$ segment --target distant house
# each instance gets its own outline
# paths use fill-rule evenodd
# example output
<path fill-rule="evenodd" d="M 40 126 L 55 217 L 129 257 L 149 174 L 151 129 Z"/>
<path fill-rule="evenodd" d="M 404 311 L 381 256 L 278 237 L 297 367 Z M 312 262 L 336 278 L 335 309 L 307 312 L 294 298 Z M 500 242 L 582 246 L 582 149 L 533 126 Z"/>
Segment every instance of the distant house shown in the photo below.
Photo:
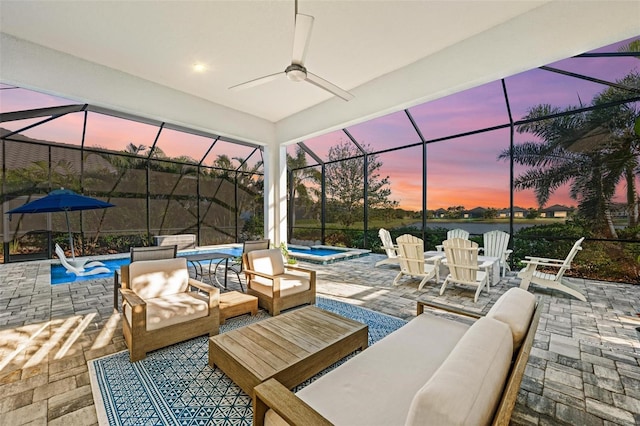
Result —
<path fill-rule="evenodd" d="M 520 207 L 514 206 L 513 211 L 514 218 L 525 218 L 528 212 L 528 210 Z M 511 212 L 509 208 L 504 208 L 506 209 L 502 209 L 498 210 L 498 217 L 501 218 L 506 218 L 510 217 Z"/>
<path fill-rule="evenodd" d="M 527 216 L 528 212 L 528 210 L 517 206 L 514 206 L 513 210 L 514 218 L 524 218 Z"/>
<path fill-rule="evenodd" d="M 541 210 L 541 217 L 548 218 L 567 218 L 573 210 L 573 208 L 561 205 L 556 204 Z"/>
<path fill-rule="evenodd" d="M 438 208 L 440 209 L 435 210 L 434 215 L 435 218 L 445 218 L 447 213 L 447 210 L 442 208 Z"/>
<path fill-rule="evenodd" d="M 468 210 L 463 213 L 463 217 L 466 218 L 483 218 L 487 209 L 486 209 L 482 207 L 476 207 L 476 208 L 469 210 Z"/>

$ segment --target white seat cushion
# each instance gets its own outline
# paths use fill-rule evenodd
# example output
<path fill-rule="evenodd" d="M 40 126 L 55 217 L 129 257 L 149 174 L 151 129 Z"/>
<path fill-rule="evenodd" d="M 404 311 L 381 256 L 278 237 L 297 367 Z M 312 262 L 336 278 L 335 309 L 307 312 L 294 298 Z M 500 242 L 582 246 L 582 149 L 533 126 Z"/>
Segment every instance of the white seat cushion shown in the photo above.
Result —
<path fill-rule="evenodd" d="M 498 299 L 494 305 L 487 314 L 486 317 L 496 319 L 505 323 L 510 327 L 513 338 L 514 352 L 518 349 L 525 337 L 531 321 L 535 306 L 535 296 L 527 291 L 518 287 L 515 287 L 510 289 Z"/>
<path fill-rule="evenodd" d="M 280 296 L 282 297 L 308 290 L 310 289 L 309 275 L 297 273 L 292 271 L 279 275 L 280 281 Z M 273 288 L 273 281 L 264 277 L 254 276 L 251 283 L 251 288 L 254 290 L 263 294 L 271 296 Z"/>
<path fill-rule="evenodd" d="M 321 377 L 297 393 L 300 398 L 334 424 L 354 426 L 361 425 L 402 425 L 405 421 L 413 396 L 427 381 L 444 361 L 450 352 L 468 329 L 469 325 L 441 318 L 425 312 L 326 375 Z M 268 423 L 279 417 L 275 413 L 270 412 L 265 418 L 266 424 L 281 424 L 277 422 Z"/>
<path fill-rule="evenodd" d="M 140 297 L 145 300 L 168 295 L 185 292 L 187 290 L 189 275 L 185 258 L 173 258 L 168 259 L 132 262 L 129 266 L 129 288 L 133 291 Z"/>
<path fill-rule="evenodd" d="M 485 317 L 476 321 L 458 343 L 440 367 L 419 391 L 414 396 L 405 425 L 485 425 L 490 423 L 494 412 L 499 402 L 510 366 L 513 345 L 511 332 L 508 325 L 500 321 Z M 437 340 L 431 340 L 432 347 L 436 346 Z M 398 381 L 396 387 L 402 387 L 402 382 Z"/>
<path fill-rule="evenodd" d="M 154 298 L 145 300 L 147 305 L 146 318 L 146 330 L 150 331 L 199 318 L 204 317 L 208 315 L 208 302 L 204 300 L 194 292 L 188 292 Z M 126 320 L 131 324 L 131 307 L 125 303 L 124 310 Z"/>

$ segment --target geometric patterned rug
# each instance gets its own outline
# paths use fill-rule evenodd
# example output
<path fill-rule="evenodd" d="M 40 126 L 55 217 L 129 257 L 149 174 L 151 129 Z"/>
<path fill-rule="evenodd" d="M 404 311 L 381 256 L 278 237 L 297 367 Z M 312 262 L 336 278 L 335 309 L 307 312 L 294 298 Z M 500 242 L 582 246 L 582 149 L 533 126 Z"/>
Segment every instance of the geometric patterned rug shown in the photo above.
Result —
<path fill-rule="evenodd" d="M 101 358 L 89 361 L 89 371 L 94 399 L 100 425 L 252 425 L 252 400 L 219 369 L 211 369 L 208 364 L 208 338 L 203 336 L 148 353 L 145 359 L 134 363 L 130 362 L 127 350 Z M 317 297 L 317 307 L 369 325 L 369 346 L 404 325 L 406 321 L 384 314 L 330 299 Z M 268 318 L 269 314 L 261 309 L 256 316 L 245 315 L 227 320 L 220 328 L 221 333 Z M 298 386 L 293 391 L 301 389 L 356 354 L 354 353 Z"/>

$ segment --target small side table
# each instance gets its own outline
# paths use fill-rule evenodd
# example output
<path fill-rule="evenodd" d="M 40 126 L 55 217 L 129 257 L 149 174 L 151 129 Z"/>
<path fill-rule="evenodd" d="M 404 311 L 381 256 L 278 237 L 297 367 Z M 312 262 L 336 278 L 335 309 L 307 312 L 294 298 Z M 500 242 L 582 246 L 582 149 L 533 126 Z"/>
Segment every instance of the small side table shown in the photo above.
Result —
<path fill-rule="evenodd" d="M 255 315 L 258 311 L 258 297 L 253 296 L 235 291 L 220 293 L 219 310 L 219 320 L 221 325 L 225 323 L 226 319 L 248 313 Z"/>

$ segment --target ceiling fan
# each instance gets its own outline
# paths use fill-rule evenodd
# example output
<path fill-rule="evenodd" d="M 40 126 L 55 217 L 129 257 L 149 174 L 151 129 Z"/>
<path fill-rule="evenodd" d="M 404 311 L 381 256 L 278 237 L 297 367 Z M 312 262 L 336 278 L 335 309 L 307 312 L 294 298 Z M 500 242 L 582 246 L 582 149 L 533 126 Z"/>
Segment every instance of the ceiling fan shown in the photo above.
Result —
<path fill-rule="evenodd" d="M 258 86 L 277 79 L 284 75 L 290 80 L 295 82 L 306 81 L 339 97 L 347 101 L 352 100 L 355 96 L 330 82 L 308 71 L 304 64 L 307 49 L 313 24 L 314 18 L 311 16 L 298 13 L 297 0 L 295 2 L 295 18 L 294 37 L 291 63 L 284 71 L 258 78 L 230 87 L 229 90 L 240 90 Z"/>

